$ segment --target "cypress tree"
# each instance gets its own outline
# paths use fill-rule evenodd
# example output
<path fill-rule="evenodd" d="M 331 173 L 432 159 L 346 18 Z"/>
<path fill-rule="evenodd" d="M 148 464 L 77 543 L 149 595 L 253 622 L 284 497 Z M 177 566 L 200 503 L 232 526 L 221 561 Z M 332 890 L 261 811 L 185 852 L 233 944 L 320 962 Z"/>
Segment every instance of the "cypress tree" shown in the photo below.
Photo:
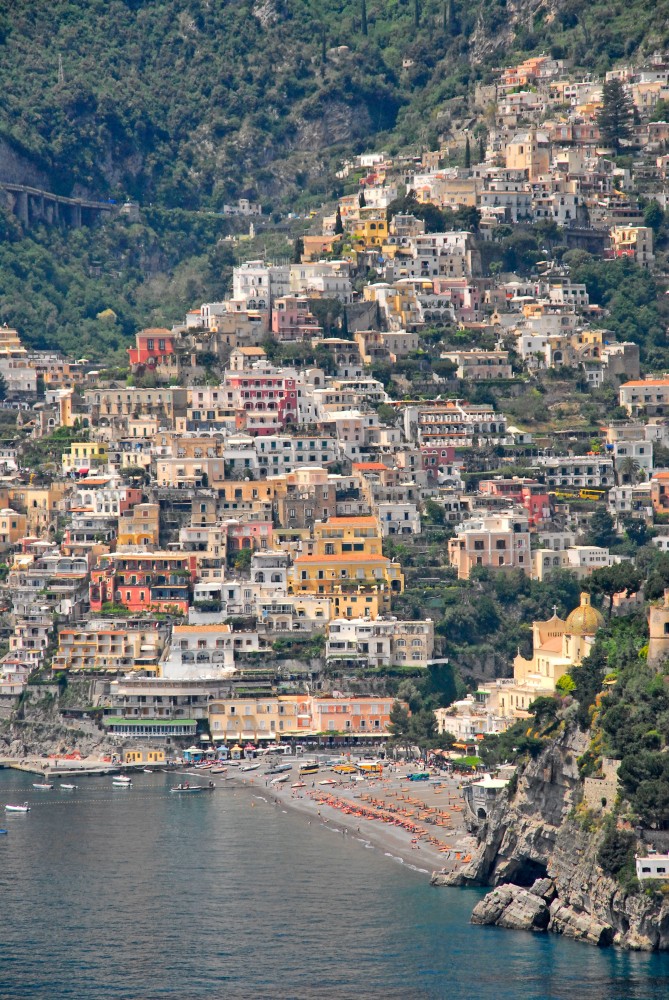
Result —
<path fill-rule="evenodd" d="M 485 159 L 485 145 L 483 135 L 482 133 L 479 137 L 479 163 L 483 163 Z"/>
<path fill-rule="evenodd" d="M 339 235 L 343 234 L 344 230 L 341 215 L 340 207 L 338 205 L 336 213 L 336 217 L 334 231 L 334 235 Z"/>
<path fill-rule="evenodd" d="M 367 0 L 361 0 L 361 24 L 362 34 L 367 37 L 368 31 L 366 2 Z"/>
<path fill-rule="evenodd" d="M 358 200 L 359 202 L 359 207 L 362 208 L 366 207 L 366 200 L 364 192 L 364 190 L 361 190 L 359 194 Z"/>
<path fill-rule="evenodd" d="M 414 0 L 414 19 L 415 27 L 418 28 L 420 24 L 420 4 L 419 0 Z"/>
<path fill-rule="evenodd" d="M 621 81 L 614 79 L 604 83 L 602 95 L 602 106 L 597 114 L 597 122 L 604 142 L 613 148 L 617 154 L 620 149 L 621 141 L 630 139 L 632 135 L 633 113 L 633 105 L 631 99 L 625 90 Z"/>
<path fill-rule="evenodd" d="M 465 154 L 464 165 L 466 169 L 470 169 L 471 165 L 471 150 L 469 136 L 466 140 L 465 150 Z"/>

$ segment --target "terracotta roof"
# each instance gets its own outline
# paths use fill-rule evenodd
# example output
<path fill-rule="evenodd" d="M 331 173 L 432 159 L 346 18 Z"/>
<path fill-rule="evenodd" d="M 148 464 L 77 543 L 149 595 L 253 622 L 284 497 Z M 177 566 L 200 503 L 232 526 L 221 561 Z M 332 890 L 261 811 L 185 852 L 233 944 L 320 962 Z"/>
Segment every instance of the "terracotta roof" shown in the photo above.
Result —
<path fill-rule="evenodd" d="M 632 380 L 622 384 L 621 388 L 632 387 L 645 387 L 662 386 L 669 387 L 669 378 L 662 379 L 652 379 Z"/>

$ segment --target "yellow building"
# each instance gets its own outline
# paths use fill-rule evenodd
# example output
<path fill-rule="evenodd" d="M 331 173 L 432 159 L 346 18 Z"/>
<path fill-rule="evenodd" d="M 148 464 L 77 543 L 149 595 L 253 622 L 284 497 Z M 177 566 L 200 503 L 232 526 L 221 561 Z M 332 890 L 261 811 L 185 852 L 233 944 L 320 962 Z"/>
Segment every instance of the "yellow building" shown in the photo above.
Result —
<path fill-rule="evenodd" d="M 25 514 L 21 514 L 11 508 L 7 507 L 0 510 L 0 548 L 4 550 L 13 546 L 22 538 L 25 537 L 27 529 L 27 519 Z"/>
<path fill-rule="evenodd" d="M 6 327 L 0 327 L 0 359 L 17 358 L 27 355 L 26 349 L 22 344 L 17 331 Z"/>
<path fill-rule="evenodd" d="M 378 594 L 382 608 L 389 609 L 391 593 L 402 593 L 405 581 L 399 563 L 391 561 L 382 554 L 382 540 L 378 520 L 374 517 L 333 517 L 324 522 L 315 522 L 313 537 L 304 544 L 302 553 L 296 557 L 288 575 L 289 593 L 306 593 L 357 597 L 347 606 L 359 608 L 364 591 Z"/>
<path fill-rule="evenodd" d="M 382 245 L 388 236 L 388 224 L 385 218 L 379 217 L 377 218 L 366 218 L 358 220 L 355 224 L 353 232 L 353 239 L 358 242 L 362 243 L 365 247 Z"/>
<path fill-rule="evenodd" d="M 73 442 L 70 446 L 70 451 L 62 454 L 62 471 L 66 475 L 73 471 L 82 474 L 86 474 L 92 469 L 96 469 L 107 464 L 108 454 L 106 442 Z"/>
<path fill-rule="evenodd" d="M 605 623 L 601 613 L 590 604 L 590 594 L 582 593 L 579 607 L 573 610 L 564 622 L 555 614 L 547 621 L 533 622 L 533 658 L 528 660 L 518 654 L 514 660 L 514 682 L 502 681 L 496 684 L 498 699 L 499 715 L 508 718 L 527 718 L 529 706 L 537 697 L 554 694 L 557 682 L 573 667 L 579 665 L 590 652 L 596 632 Z"/>
<path fill-rule="evenodd" d="M 548 137 L 545 133 L 537 131 L 536 127 L 532 126 L 528 131 L 517 133 L 506 146 L 506 168 L 524 170 L 529 180 L 535 180 L 540 176 L 549 172 L 550 162 L 550 145 Z"/>
<path fill-rule="evenodd" d="M 9 503 L 20 513 L 26 513 L 26 533 L 30 536 L 41 537 L 56 528 L 57 514 L 61 508 L 63 497 L 71 484 L 63 482 L 54 482 L 49 487 L 21 486 L 11 489 L 9 493 Z"/>
<path fill-rule="evenodd" d="M 159 547 L 159 504 L 147 503 L 140 503 L 123 512 L 118 519 L 117 546 L 131 546 L 152 549 Z"/>
<path fill-rule="evenodd" d="M 123 750 L 123 764 L 164 764 L 166 760 L 166 755 L 165 750 L 142 748 L 143 749 Z"/>

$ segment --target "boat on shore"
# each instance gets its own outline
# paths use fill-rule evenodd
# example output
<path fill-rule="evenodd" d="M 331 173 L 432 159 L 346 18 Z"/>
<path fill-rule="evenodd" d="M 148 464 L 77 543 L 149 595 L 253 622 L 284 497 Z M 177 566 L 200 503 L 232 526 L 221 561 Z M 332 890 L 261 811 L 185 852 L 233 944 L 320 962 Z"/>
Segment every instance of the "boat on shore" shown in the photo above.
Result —
<path fill-rule="evenodd" d="M 274 774 L 280 774 L 292 770 L 293 764 L 283 763 L 281 764 L 277 764 L 267 770 L 265 773 L 269 775 Z"/>
<path fill-rule="evenodd" d="M 318 773 L 320 766 L 318 762 L 305 762 L 299 769 L 299 776 L 311 775 Z"/>
<path fill-rule="evenodd" d="M 306 787 L 306 783 L 304 782 L 298 782 L 300 781 L 294 783 L 290 786 L 294 789 L 298 788 L 302 788 Z"/>
<path fill-rule="evenodd" d="M 251 764 L 242 766 L 240 770 L 244 772 L 254 771 L 260 768 L 260 763 L 255 763 Z"/>
<path fill-rule="evenodd" d="M 270 783 L 273 786 L 280 784 L 287 781 L 290 775 L 284 774 L 285 775 L 280 775 L 274 778 Z"/>
<path fill-rule="evenodd" d="M 227 770 L 227 768 L 225 767 L 215 767 L 217 766 L 211 768 L 211 774 L 225 774 Z"/>
<path fill-rule="evenodd" d="M 5 804 L 5 811 L 12 812 L 26 813 L 30 811 L 30 805 L 26 800 L 22 805 L 18 804 Z"/>
<path fill-rule="evenodd" d="M 41 790 L 49 790 L 53 788 L 53 783 L 45 782 L 35 782 L 31 784 L 33 788 Z"/>

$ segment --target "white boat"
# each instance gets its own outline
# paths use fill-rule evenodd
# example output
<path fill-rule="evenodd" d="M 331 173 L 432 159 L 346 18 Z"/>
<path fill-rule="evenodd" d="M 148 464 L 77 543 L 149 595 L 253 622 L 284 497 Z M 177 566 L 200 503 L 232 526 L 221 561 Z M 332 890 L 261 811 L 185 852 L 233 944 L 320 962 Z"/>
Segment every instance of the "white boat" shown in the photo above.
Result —
<path fill-rule="evenodd" d="M 9 804 L 5 805 L 5 810 L 9 812 L 27 813 L 31 809 L 27 801 L 23 805 L 15 804 Z"/>
<path fill-rule="evenodd" d="M 32 784 L 32 787 L 37 789 L 44 790 L 49 790 L 53 788 L 53 784 L 46 782 L 37 782 Z"/>
<path fill-rule="evenodd" d="M 255 763 L 247 765 L 241 767 L 240 770 L 244 772 L 254 771 L 260 768 L 260 763 Z"/>
<path fill-rule="evenodd" d="M 64 790 L 73 790 L 77 789 L 78 786 L 76 784 L 68 783 L 60 783 L 59 787 Z"/>
<path fill-rule="evenodd" d="M 144 770 L 143 768 L 143 773 L 150 774 L 154 773 L 153 772 L 151 769 L 147 768 L 145 768 Z"/>
<path fill-rule="evenodd" d="M 270 783 L 273 786 L 287 781 L 290 775 L 285 774 L 277 777 L 273 779 Z"/>
<path fill-rule="evenodd" d="M 112 782 L 113 785 L 124 787 L 128 787 L 133 783 L 130 777 L 120 775 L 113 777 Z"/>

